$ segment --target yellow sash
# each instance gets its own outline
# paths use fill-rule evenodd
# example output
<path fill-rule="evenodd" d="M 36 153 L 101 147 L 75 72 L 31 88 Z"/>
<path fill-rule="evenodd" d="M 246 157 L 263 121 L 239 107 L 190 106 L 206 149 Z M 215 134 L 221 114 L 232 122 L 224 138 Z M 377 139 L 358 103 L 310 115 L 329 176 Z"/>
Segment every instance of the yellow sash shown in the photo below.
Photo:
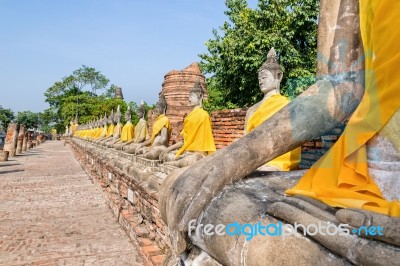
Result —
<path fill-rule="evenodd" d="M 143 139 L 148 139 L 149 136 L 148 131 L 147 125 L 147 121 L 141 118 L 135 127 L 134 134 L 134 143 L 136 143 L 140 140 L 139 139 L 145 138 Z"/>
<path fill-rule="evenodd" d="M 122 129 L 122 131 L 120 141 L 125 142 L 126 142 L 133 139 L 134 135 L 134 129 L 133 125 L 129 120 L 124 126 Z"/>
<path fill-rule="evenodd" d="M 171 131 L 171 125 L 169 119 L 164 114 L 160 114 L 154 122 L 153 124 L 152 131 L 151 142 L 153 143 L 155 136 L 160 132 L 163 127 L 166 127 L 168 131 L 168 135 L 170 135 Z"/>
<path fill-rule="evenodd" d="M 116 123 L 118 124 L 114 127 L 113 136 L 113 137 L 120 136 L 121 134 L 122 129 L 122 125 L 120 123 Z"/>
<path fill-rule="evenodd" d="M 183 129 L 180 134 L 184 137 L 184 145 L 177 151 L 176 156 L 178 156 L 185 151 L 198 151 L 211 153 L 216 151 L 214 140 L 212 133 L 211 121 L 208 113 L 200 107 L 197 107 L 192 110 L 184 120 Z"/>
<path fill-rule="evenodd" d="M 400 86 L 400 52 L 399 48 L 400 38 L 399 24 L 400 20 L 400 1 L 386 0 L 377 1 L 369 0 L 360 0 L 360 26 L 365 55 L 365 93 L 361 102 L 351 117 L 343 134 L 328 153 L 324 156 L 303 176 L 295 187 L 285 192 L 290 195 L 298 194 L 308 196 L 322 201 L 334 207 L 351 208 L 360 208 L 400 218 L 400 201 L 390 202 L 384 199 L 379 188 L 369 175 L 367 160 L 366 142 L 374 136 L 385 124 L 400 106 L 399 90 Z"/>
<path fill-rule="evenodd" d="M 114 124 L 111 124 L 108 128 L 106 137 L 109 137 L 113 136 L 114 126 L 115 128 Z"/>
<path fill-rule="evenodd" d="M 100 127 L 98 127 L 97 129 L 96 127 L 95 138 L 96 139 L 100 138 L 101 134 L 103 129 Z"/>
<path fill-rule="evenodd" d="M 250 132 L 270 117 L 289 103 L 289 100 L 285 97 L 279 94 L 273 95 L 262 103 L 249 119 L 247 123 L 246 130 L 248 132 Z M 283 171 L 288 171 L 297 169 L 300 161 L 301 151 L 301 146 L 289 152 L 277 157 L 266 164 L 267 165 L 275 167 Z"/>
<path fill-rule="evenodd" d="M 107 129 L 108 131 L 107 126 L 103 126 L 100 136 L 100 138 L 106 137 L 107 133 Z"/>

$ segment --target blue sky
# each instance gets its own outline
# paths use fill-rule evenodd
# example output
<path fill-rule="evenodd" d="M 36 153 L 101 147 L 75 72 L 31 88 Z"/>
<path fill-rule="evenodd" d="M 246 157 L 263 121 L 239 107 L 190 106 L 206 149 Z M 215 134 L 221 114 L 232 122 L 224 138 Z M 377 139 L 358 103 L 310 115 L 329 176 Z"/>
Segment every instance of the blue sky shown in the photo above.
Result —
<path fill-rule="evenodd" d="M 212 37 L 212 29 L 221 26 L 226 19 L 224 12 L 226 8 L 223 0 L 158 0 L 152 1 L 122 0 L 0 0 L 0 104 L 5 108 L 10 108 L 14 111 L 30 110 L 36 112 L 42 111 L 48 107 L 44 100 L 45 90 L 83 65 L 93 67 L 109 78 L 111 83 L 122 87 L 125 100 L 138 102 L 142 99 L 149 103 L 155 103 L 163 81 L 163 76 L 170 70 L 179 70 L 199 60 L 198 54 L 206 51 L 205 42 Z M 248 5 L 255 7 L 258 0 L 250 0 Z"/>

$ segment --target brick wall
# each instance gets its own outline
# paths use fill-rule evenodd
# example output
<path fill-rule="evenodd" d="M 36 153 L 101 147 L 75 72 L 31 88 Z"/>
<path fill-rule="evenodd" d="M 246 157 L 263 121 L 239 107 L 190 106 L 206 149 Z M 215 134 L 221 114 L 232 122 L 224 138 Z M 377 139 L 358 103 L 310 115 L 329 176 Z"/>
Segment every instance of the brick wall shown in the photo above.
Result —
<path fill-rule="evenodd" d="M 217 111 L 212 112 L 211 117 L 213 134 L 217 150 L 223 148 L 227 146 L 244 135 L 244 127 L 247 108 L 242 108 L 240 109 L 233 109 Z"/>
<path fill-rule="evenodd" d="M 299 169 L 306 169 L 310 168 L 313 164 L 329 150 L 337 140 L 344 130 L 345 124 L 342 125 L 332 130 L 332 131 L 325 135 L 317 139 L 309 141 L 302 145 L 301 161 L 299 165 Z"/>

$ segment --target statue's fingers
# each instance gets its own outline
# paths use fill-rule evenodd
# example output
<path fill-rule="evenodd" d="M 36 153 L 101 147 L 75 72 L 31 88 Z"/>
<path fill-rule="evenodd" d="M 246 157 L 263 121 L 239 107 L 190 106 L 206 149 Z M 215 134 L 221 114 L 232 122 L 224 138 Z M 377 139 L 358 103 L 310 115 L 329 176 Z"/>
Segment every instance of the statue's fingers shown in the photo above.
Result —
<path fill-rule="evenodd" d="M 383 243 L 378 241 L 368 240 L 351 234 L 342 230 L 341 232 L 333 235 L 319 232 L 310 234 L 309 232 L 306 236 L 320 243 L 333 252 L 341 256 L 346 258 L 351 262 L 355 264 L 368 265 L 396 265 L 400 260 L 400 249 Z M 310 228 L 325 222 L 295 207 L 283 202 L 277 202 L 270 205 L 268 209 L 268 213 L 285 221 L 291 224 L 300 224 L 305 226 L 305 228 Z"/>
<path fill-rule="evenodd" d="M 398 246 L 400 246 L 400 218 L 395 218 L 380 214 L 368 211 L 357 209 L 342 209 L 336 212 L 336 216 L 340 222 L 348 224 L 353 227 L 354 227 L 355 231 L 354 232 L 359 235 L 370 238 L 375 239 Z"/>
<path fill-rule="evenodd" d="M 282 201 L 310 214 L 315 217 L 328 222 L 328 221 L 332 223 L 339 224 L 339 222 L 335 215 L 327 211 L 326 210 L 325 206 L 322 205 L 324 203 L 318 202 L 312 202 L 316 204 L 313 204 L 309 202 L 307 197 L 306 202 L 303 198 L 285 197 L 282 200 Z M 321 205 L 320 204 L 317 203 L 321 203 Z"/>
<path fill-rule="evenodd" d="M 318 200 L 314 199 L 313 198 L 301 195 L 294 195 L 293 198 L 297 198 L 309 203 L 320 209 L 324 211 L 326 211 L 334 215 L 337 211 L 337 208 L 332 207 Z"/>

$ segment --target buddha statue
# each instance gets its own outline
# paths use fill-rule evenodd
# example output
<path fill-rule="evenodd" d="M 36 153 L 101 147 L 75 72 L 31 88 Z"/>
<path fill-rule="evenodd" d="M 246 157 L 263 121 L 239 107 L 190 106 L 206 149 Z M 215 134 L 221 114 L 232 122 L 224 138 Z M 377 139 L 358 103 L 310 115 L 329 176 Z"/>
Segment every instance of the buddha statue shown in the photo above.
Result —
<path fill-rule="evenodd" d="M 96 139 L 95 142 L 99 143 L 106 138 L 108 129 L 107 125 L 108 123 L 108 118 L 106 114 L 107 113 L 105 113 L 103 118 L 100 121 L 101 132 L 99 138 Z"/>
<path fill-rule="evenodd" d="M 400 127 L 400 101 L 397 90 L 400 84 L 399 53 L 397 47 L 400 37 L 396 21 L 400 14 L 400 2 L 387 0 L 380 1 L 348 0 L 329 1 L 321 0 L 320 7 L 318 42 L 319 56 L 328 50 L 328 64 L 324 67 L 318 66 L 317 81 L 304 92 L 241 139 L 188 167 L 175 171 L 164 180 L 159 192 L 159 204 L 161 216 L 167 226 L 173 249 L 169 260 L 170 266 L 178 261 L 193 260 L 194 252 L 200 249 L 198 259 L 206 253 L 224 265 L 249 265 L 272 264 L 395 265 L 400 261 L 400 213 L 399 209 L 400 181 Z M 265 163 L 299 146 L 328 132 L 346 121 L 347 125 L 342 135 L 332 148 L 309 171 L 271 172 L 253 172 Z M 235 223 L 240 224 L 299 224 L 309 227 L 320 224 L 333 226 L 341 224 L 348 230 L 347 234 L 324 234 L 317 232 L 306 234 L 301 231 L 283 231 L 292 233 L 285 238 L 258 235 L 247 241 L 244 233 L 235 237 L 205 234 L 203 229 L 196 233 L 193 229 L 200 225 Z M 358 230 L 361 226 L 384 228 L 384 234 L 367 234 Z M 288 251 L 282 256 L 283 249 Z"/>
<path fill-rule="evenodd" d="M 105 145 L 106 146 L 110 148 L 114 146 L 114 144 L 118 142 L 120 139 L 122 129 L 121 120 L 120 122 L 121 118 L 120 106 L 118 105 L 116 113 L 114 115 L 114 119 L 115 127 L 114 127 L 112 139 L 106 142 Z"/>
<path fill-rule="evenodd" d="M 122 129 L 121 136 L 120 140 L 116 143 L 115 142 L 114 148 L 120 150 L 126 142 L 127 142 L 133 139 L 134 135 L 134 128 L 131 121 L 131 109 L 129 105 L 128 104 L 127 110 L 125 114 L 125 118 L 126 122 Z"/>
<path fill-rule="evenodd" d="M 183 136 L 183 140 L 167 148 L 160 155 L 160 160 L 165 162 L 165 164 L 183 167 L 190 165 L 211 153 L 216 151 L 214 140 L 212 133 L 211 120 L 209 115 L 202 107 L 202 103 L 204 91 L 198 79 L 189 95 L 189 104 L 194 108 L 185 118 L 183 124 L 183 128 L 180 134 Z"/>
<path fill-rule="evenodd" d="M 280 94 L 280 85 L 283 75 L 283 71 L 277 60 L 274 48 L 271 48 L 267 56 L 267 60 L 263 63 L 258 72 L 259 86 L 264 95 L 263 99 L 256 104 L 250 107 L 246 114 L 245 125 L 245 134 L 247 134 L 253 130 L 259 125 L 289 103 L 288 98 Z M 268 171 L 283 171 L 296 170 L 300 161 L 301 148 L 299 147 L 282 155 L 270 161 L 266 164 L 260 167 L 259 170 Z"/>
<path fill-rule="evenodd" d="M 99 137 L 100 139 L 101 134 L 103 130 L 102 120 L 101 117 L 97 117 L 96 121 L 95 122 L 95 126 L 92 137 L 92 141 L 96 141 Z"/>
<path fill-rule="evenodd" d="M 113 109 L 108 117 L 107 121 L 107 125 L 108 124 L 106 137 L 102 140 L 99 142 L 104 145 L 107 142 L 112 139 L 115 126 L 114 123 L 114 112 Z"/>
<path fill-rule="evenodd" d="M 146 111 L 145 108 L 144 103 L 142 100 L 141 104 L 138 109 L 137 114 L 139 118 L 139 120 L 134 129 L 134 138 L 124 143 L 121 147 L 121 149 L 128 153 L 133 154 L 140 143 L 142 143 L 149 138 L 147 122 L 145 118 Z"/>
<path fill-rule="evenodd" d="M 139 144 L 135 150 L 135 154 L 141 154 L 142 157 L 153 160 L 158 160 L 161 152 L 167 148 L 169 144 L 169 139 L 171 132 L 171 127 L 170 122 L 168 118 L 165 114 L 166 113 L 167 105 L 165 98 L 162 93 L 159 100 L 156 105 L 155 112 L 157 116 L 153 123 L 152 132 L 151 138 Z"/>

